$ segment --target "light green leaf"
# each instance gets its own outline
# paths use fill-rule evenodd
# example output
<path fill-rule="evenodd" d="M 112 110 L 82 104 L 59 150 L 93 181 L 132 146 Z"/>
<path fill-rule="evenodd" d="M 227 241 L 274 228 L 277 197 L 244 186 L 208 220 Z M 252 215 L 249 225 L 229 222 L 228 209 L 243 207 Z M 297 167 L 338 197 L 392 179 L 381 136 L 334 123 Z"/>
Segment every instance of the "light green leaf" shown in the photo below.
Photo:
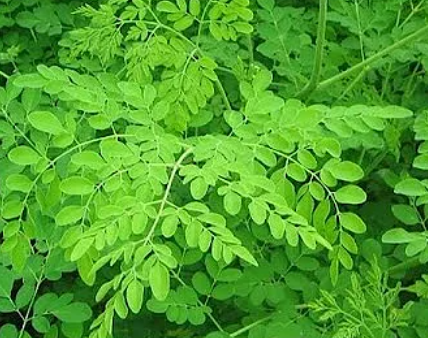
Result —
<path fill-rule="evenodd" d="M 2 209 L 1 216 L 2 218 L 7 220 L 15 218 L 20 216 L 22 213 L 24 209 L 24 205 L 22 201 L 18 200 L 12 200 L 3 204 Z"/>
<path fill-rule="evenodd" d="M 90 307 L 85 303 L 79 302 L 74 303 L 70 304 L 55 310 L 51 313 L 60 320 L 66 323 L 80 323 L 84 322 L 88 320 L 92 317 L 92 311 Z"/>
<path fill-rule="evenodd" d="M 106 163 L 99 154 L 93 151 L 83 151 L 72 156 L 71 161 L 75 164 L 79 166 L 86 166 L 94 170 L 97 170 L 101 168 L 106 165 Z"/>
<path fill-rule="evenodd" d="M 92 193 L 94 188 L 94 184 L 86 178 L 77 176 L 73 176 L 68 178 L 67 178 L 61 182 L 60 186 L 60 190 L 64 193 L 70 195 L 87 195 Z"/>
<path fill-rule="evenodd" d="M 197 177 L 196 179 L 191 182 L 190 187 L 192 197 L 197 200 L 202 199 L 206 194 L 208 189 L 208 185 L 205 180 L 205 179 L 201 177 Z"/>
<path fill-rule="evenodd" d="M 331 166 L 328 167 L 328 169 L 331 173 L 336 179 L 344 181 L 353 182 L 357 181 L 363 178 L 364 176 L 364 172 L 361 168 L 361 167 L 354 163 L 349 161 L 343 161 L 345 162 L 340 162 Z"/>
<path fill-rule="evenodd" d="M 423 154 L 418 156 L 414 159 L 413 166 L 414 167 L 423 170 L 428 170 L 428 154 Z"/>
<path fill-rule="evenodd" d="M 334 193 L 334 195 L 336 199 L 339 203 L 346 204 L 351 204 L 355 205 L 364 203 L 366 201 L 367 197 L 366 193 L 359 187 L 355 185 L 348 185 L 341 188 Z"/>
<path fill-rule="evenodd" d="M 348 270 L 352 270 L 353 266 L 353 261 L 351 256 L 346 250 L 341 247 L 340 246 L 338 253 L 338 258 L 340 263 Z"/>
<path fill-rule="evenodd" d="M 234 254 L 243 260 L 255 266 L 258 266 L 258 264 L 256 260 L 250 252 L 249 250 L 242 246 L 236 245 L 232 245 L 234 246 L 230 246 L 230 248 L 233 253 Z"/>
<path fill-rule="evenodd" d="M 253 200 L 249 205 L 249 209 L 250 215 L 253 220 L 256 224 L 260 225 L 264 223 L 266 219 L 266 215 L 267 211 L 265 207 L 260 203 L 255 200 Z"/>
<path fill-rule="evenodd" d="M 30 88 L 41 88 L 45 86 L 48 82 L 48 80 L 47 80 L 40 75 L 36 73 L 32 74 L 29 74 L 21 75 L 14 79 L 13 84 L 17 87 L 21 88 L 25 87 Z"/>
<path fill-rule="evenodd" d="M 25 193 L 29 192 L 32 187 L 33 182 L 26 176 L 24 175 L 18 174 L 14 174 L 7 177 L 6 181 L 6 185 L 10 190 L 15 191 L 25 192 Z"/>
<path fill-rule="evenodd" d="M 198 16 L 200 14 L 201 10 L 201 5 L 200 0 L 190 0 L 189 7 L 190 14 L 192 14 L 194 16 Z"/>
<path fill-rule="evenodd" d="M 166 267 L 158 261 L 153 266 L 150 270 L 149 277 L 149 281 L 150 287 L 155 298 L 161 301 L 165 300 L 169 294 L 170 286 L 170 278 L 169 273 Z"/>
<path fill-rule="evenodd" d="M 148 221 L 148 217 L 146 213 L 141 212 L 134 215 L 132 219 L 132 232 L 137 235 L 143 233 L 146 228 Z"/>
<path fill-rule="evenodd" d="M 94 237 L 87 237 L 89 238 L 84 238 L 78 241 L 77 245 L 74 248 L 71 254 L 70 259 L 72 261 L 76 261 L 78 260 L 87 252 L 94 242 Z"/>
<path fill-rule="evenodd" d="M 278 215 L 274 213 L 272 213 L 269 217 L 268 222 L 272 236 L 276 239 L 279 240 L 283 238 L 286 228 L 286 226 L 284 220 Z"/>
<path fill-rule="evenodd" d="M 131 157 L 133 154 L 129 148 L 123 143 L 119 141 L 115 140 L 103 140 L 100 144 L 101 152 L 104 158 L 124 158 Z"/>
<path fill-rule="evenodd" d="M 36 111 L 28 114 L 28 119 L 31 125 L 35 128 L 39 130 L 50 134 L 57 135 L 66 132 L 62 124 L 56 116 L 52 113 L 48 111 Z"/>
<path fill-rule="evenodd" d="M 31 148 L 27 146 L 19 146 L 15 148 L 14 148 L 9 152 L 8 157 L 10 161 L 18 165 L 24 166 L 36 164 L 41 158 L 37 153 L 36 151 Z"/>
<path fill-rule="evenodd" d="M 366 232 L 367 228 L 363 220 L 357 215 L 353 213 L 347 212 L 346 213 L 342 213 L 339 215 L 339 219 L 341 226 L 350 231 L 357 234 L 361 234 L 365 232 Z"/>
<path fill-rule="evenodd" d="M 224 197 L 223 203 L 224 205 L 225 210 L 231 215 L 236 215 L 240 212 L 242 205 L 242 200 L 241 196 L 236 193 L 231 191 L 227 193 Z"/>
<path fill-rule="evenodd" d="M 0 265 L 0 297 L 4 297 L 6 298 L 10 297 L 14 282 L 14 274 L 8 269 L 7 268 Z"/>
<path fill-rule="evenodd" d="M 427 194 L 427 189 L 419 180 L 412 178 L 407 178 L 400 182 L 396 185 L 394 191 L 396 194 L 400 194 L 408 196 L 421 196 Z"/>
<path fill-rule="evenodd" d="M 179 222 L 179 218 L 175 215 L 170 215 L 165 218 L 162 224 L 161 228 L 163 236 L 166 236 L 164 237 L 169 238 L 173 236 L 177 230 L 177 229 Z"/>
<path fill-rule="evenodd" d="M 129 307 L 132 312 L 136 314 L 140 312 L 143 303 L 144 297 L 144 286 L 136 279 L 134 279 L 128 286 L 126 292 L 126 299 Z"/>
<path fill-rule="evenodd" d="M 82 206 L 77 206 L 73 205 L 71 206 L 67 206 L 60 211 L 59 212 L 55 217 L 55 221 L 58 226 L 62 226 L 75 223 L 76 222 L 80 220 L 83 216 L 85 208 Z"/>
<path fill-rule="evenodd" d="M 173 3 L 169 1 L 160 1 L 157 5 L 156 7 L 157 11 L 161 12 L 170 13 L 176 13 L 180 11 L 178 7 Z"/>
<path fill-rule="evenodd" d="M 415 225 L 421 222 L 418 215 L 417 211 L 412 207 L 409 205 L 405 205 L 402 204 L 398 205 L 393 205 L 392 207 L 392 211 L 395 217 L 402 222 L 407 225 Z"/>
<path fill-rule="evenodd" d="M 392 229 L 386 232 L 382 237 L 382 241 L 383 243 L 394 244 L 399 244 L 408 243 L 413 241 L 418 238 L 416 237 L 404 229 L 400 228 L 395 228 L 397 229 Z"/>

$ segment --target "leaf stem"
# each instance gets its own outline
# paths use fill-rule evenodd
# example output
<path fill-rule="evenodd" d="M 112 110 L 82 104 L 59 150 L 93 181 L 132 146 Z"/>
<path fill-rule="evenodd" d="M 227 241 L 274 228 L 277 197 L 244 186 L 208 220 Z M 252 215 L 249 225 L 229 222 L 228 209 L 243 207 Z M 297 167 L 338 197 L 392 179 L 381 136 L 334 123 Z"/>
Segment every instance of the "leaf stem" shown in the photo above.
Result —
<path fill-rule="evenodd" d="M 144 244 L 147 244 L 151 239 L 160 220 L 162 216 L 163 211 L 167 203 L 170 191 L 176 175 L 183 161 L 193 152 L 193 148 L 189 148 L 183 153 L 177 161 L 172 170 L 166 189 L 160 205 L 159 210 L 152 226 L 149 232 L 144 240 Z"/>
<path fill-rule="evenodd" d="M 230 102 L 228 98 L 225 90 L 220 80 L 217 77 L 216 84 L 218 89 L 226 107 L 229 111 L 233 110 Z"/>
<path fill-rule="evenodd" d="M 38 280 L 33 294 L 30 303 L 26 312 L 20 332 L 18 338 L 22 338 L 24 334 L 26 326 L 31 319 L 30 314 L 32 310 L 40 288 L 44 280 L 42 276 L 43 276 L 43 272 L 42 274 Z"/>
<path fill-rule="evenodd" d="M 7 79 L 8 79 L 10 78 L 11 77 L 2 71 L 0 71 L 0 75 Z"/>
<path fill-rule="evenodd" d="M 327 22 L 328 0 L 320 0 L 319 11 L 318 26 L 316 46 L 315 59 L 314 65 L 311 77 L 309 81 L 306 85 L 296 96 L 300 98 L 305 98 L 313 92 L 317 87 L 320 80 L 322 69 L 323 57 L 324 51 L 326 30 Z"/>
<path fill-rule="evenodd" d="M 230 334 L 230 337 L 235 338 L 233 337 L 237 337 L 247 332 L 253 328 L 270 320 L 272 316 L 272 315 L 258 320 L 236 331 Z"/>
<path fill-rule="evenodd" d="M 319 83 L 317 87 L 313 90 L 322 90 L 327 88 L 333 84 L 349 76 L 354 73 L 361 71 L 361 70 L 386 56 L 395 50 L 421 37 L 428 32 L 428 26 L 426 26 L 400 40 L 363 61 L 353 66 L 347 70 L 330 78 Z"/>

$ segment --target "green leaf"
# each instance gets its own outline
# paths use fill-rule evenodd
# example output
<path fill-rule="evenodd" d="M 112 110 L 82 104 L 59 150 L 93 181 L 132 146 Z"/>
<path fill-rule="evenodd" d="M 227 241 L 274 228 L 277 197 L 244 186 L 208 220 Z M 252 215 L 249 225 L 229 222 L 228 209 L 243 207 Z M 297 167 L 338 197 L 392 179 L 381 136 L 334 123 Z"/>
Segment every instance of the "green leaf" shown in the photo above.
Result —
<path fill-rule="evenodd" d="M 71 161 L 75 164 L 79 166 L 86 166 L 94 170 L 98 170 L 102 168 L 106 165 L 106 163 L 99 154 L 93 151 L 83 151 L 72 156 Z"/>
<path fill-rule="evenodd" d="M 166 267 L 158 261 L 154 265 L 150 270 L 149 277 L 149 281 L 150 287 L 155 298 L 161 301 L 165 300 L 169 294 L 170 288 L 170 278 L 169 273 Z"/>
<path fill-rule="evenodd" d="M 415 225 L 421 222 L 421 221 L 415 208 L 414 208 L 409 205 L 404 205 L 400 204 L 402 205 L 393 205 L 392 207 L 392 211 L 395 217 L 402 222 L 407 225 Z"/>
<path fill-rule="evenodd" d="M 237 256 L 243 260 L 255 266 L 258 266 L 258 264 L 256 260 L 250 252 L 245 247 L 237 245 L 234 245 L 230 247 L 231 251 Z"/>
<path fill-rule="evenodd" d="M 103 140 L 100 144 L 101 152 L 104 158 L 124 158 L 131 157 L 133 154 L 129 148 L 123 143 L 119 141 L 115 140 Z"/>
<path fill-rule="evenodd" d="M 136 314 L 139 313 L 142 307 L 143 302 L 144 298 L 144 286 L 136 279 L 134 279 L 128 286 L 126 292 L 126 299 L 129 307 L 132 312 Z"/>
<path fill-rule="evenodd" d="M 413 166 L 414 167 L 423 170 L 428 170 L 428 154 L 423 154 L 418 156 L 414 159 Z"/>
<path fill-rule="evenodd" d="M 355 185 L 348 185 L 341 188 L 334 193 L 334 195 L 336 199 L 339 203 L 346 204 L 355 204 L 355 205 L 364 203 L 366 201 L 367 197 L 366 193 L 359 187 Z"/>
<path fill-rule="evenodd" d="M 194 274 L 192 278 L 192 284 L 195 290 L 202 295 L 209 295 L 209 294 L 211 290 L 211 283 L 207 275 L 203 272 L 199 271 Z"/>
<path fill-rule="evenodd" d="M 413 197 L 425 195 L 427 193 L 427 189 L 419 180 L 412 178 L 408 178 L 396 184 L 394 191 L 396 194 L 400 194 Z"/>
<path fill-rule="evenodd" d="M 24 209 L 24 205 L 22 201 L 18 200 L 11 200 L 2 205 L 2 210 L 1 217 L 7 220 L 19 217 L 22 213 Z"/>
<path fill-rule="evenodd" d="M 6 298 L 10 297 L 14 282 L 14 274 L 8 269 L 7 268 L 0 265 L 0 297 L 4 297 Z"/>
<path fill-rule="evenodd" d="M 182 31 L 187 29 L 187 28 L 191 27 L 194 21 L 194 20 L 193 16 L 187 15 L 185 15 L 185 16 L 175 22 L 173 27 L 178 31 Z"/>
<path fill-rule="evenodd" d="M 340 246 L 338 253 L 338 258 L 340 263 L 348 270 L 352 270 L 353 266 L 353 261 L 351 256 L 346 250 L 341 247 Z"/>
<path fill-rule="evenodd" d="M 401 228 L 395 228 L 397 229 L 392 229 L 386 232 L 382 237 L 382 241 L 383 243 L 394 244 L 400 244 L 407 243 L 411 242 L 415 240 L 415 236 L 405 230 Z"/>
<path fill-rule="evenodd" d="M 278 215 L 274 213 L 272 213 L 269 217 L 268 222 L 272 236 L 276 239 L 279 240 L 283 238 L 285 233 L 286 227 L 284 220 Z"/>
<path fill-rule="evenodd" d="M 92 193 L 94 189 L 94 184 L 86 178 L 77 176 L 73 176 L 68 178 L 67 178 L 61 182 L 60 186 L 60 190 L 64 193 L 70 195 L 87 195 Z"/>
<path fill-rule="evenodd" d="M 286 174 L 290 177 L 299 182 L 304 182 L 307 178 L 307 174 L 305 170 L 302 166 L 295 163 L 292 163 L 288 165 L 286 169 Z"/>
<path fill-rule="evenodd" d="M 21 75 L 18 77 L 14 79 L 13 84 L 18 87 L 23 88 L 21 87 L 34 88 L 41 88 L 45 86 L 48 82 L 48 80 L 47 80 L 40 75 L 36 73 L 34 74 L 29 74 Z"/>
<path fill-rule="evenodd" d="M 190 0 L 189 7 L 189 12 L 194 16 L 198 16 L 200 14 L 201 10 L 201 5 L 200 0 Z"/>
<path fill-rule="evenodd" d="M 305 149 L 301 149 L 297 154 L 297 158 L 300 163 L 305 167 L 313 170 L 316 169 L 318 164 L 316 159 L 309 151 Z"/>
<path fill-rule="evenodd" d="M 179 222 L 179 218 L 175 215 L 169 215 L 171 216 L 167 216 L 164 220 L 161 227 L 163 236 L 167 237 L 165 238 L 169 238 L 171 237 L 176 233 Z"/>
<path fill-rule="evenodd" d="M 28 115 L 28 119 L 31 125 L 35 128 L 41 131 L 55 135 L 58 135 L 65 132 L 65 130 L 62 124 L 56 116 L 52 113 L 48 111 L 36 111 Z"/>
<path fill-rule="evenodd" d="M 169 1 L 160 1 L 157 5 L 156 7 L 157 11 L 161 12 L 170 13 L 176 13 L 180 11 L 178 7 L 173 3 Z"/>
<path fill-rule="evenodd" d="M 32 165 L 37 163 L 41 158 L 37 153 L 36 151 L 31 148 L 27 146 L 19 146 L 15 148 L 14 148 L 9 152 L 8 157 L 10 161 L 18 165 L 23 166 Z"/>
<path fill-rule="evenodd" d="M 20 309 L 28 305 L 30 302 L 33 296 L 35 291 L 35 287 L 33 283 L 28 282 L 23 284 L 21 288 L 19 290 L 16 296 L 15 304 L 18 309 Z"/>
<path fill-rule="evenodd" d="M 339 214 L 339 218 L 340 224 L 346 229 L 354 233 L 359 234 L 366 232 L 367 228 L 363 220 L 357 215 L 353 213 L 347 212 Z"/>
<path fill-rule="evenodd" d="M 227 212 L 231 215 L 236 215 L 240 212 L 242 205 L 242 200 L 241 196 L 236 193 L 231 191 L 226 194 L 223 201 L 224 207 L 226 211 Z"/>
<path fill-rule="evenodd" d="M 398 106 L 386 106 L 388 107 L 384 107 L 375 110 L 375 116 L 378 117 L 385 119 L 397 119 L 408 118 L 413 116 L 413 112 L 408 109 L 404 107 Z"/>
<path fill-rule="evenodd" d="M 336 179 L 344 181 L 353 182 L 357 181 L 363 178 L 364 176 L 364 172 L 361 168 L 361 167 L 354 163 L 349 161 L 344 161 L 328 167 L 328 169 L 331 173 Z"/>
<path fill-rule="evenodd" d="M 40 333 L 46 333 L 49 331 L 50 327 L 50 323 L 48 319 L 46 317 L 42 316 L 37 316 L 32 319 L 32 325 L 35 330 Z"/>
<path fill-rule="evenodd" d="M 75 223 L 80 220 L 83 216 L 85 208 L 82 206 L 77 206 L 71 205 L 73 206 L 68 206 L 64 208 L 56 215 L 55 220 L 55 221 L 58 226 L 62 226 Z"/>
<path fill-rule="evenodd" d="M 80 323 L 84 322 L 88 320 L 92 317 L 92 311 L 90 307 L 85 303 L 79 302 L 75 302 L 55 310 L 51 312 L 55 317 L 62 321 L 66 323 Z"/>
<path fill-rule="evenodd" d="M 249 205 L 249 209 L 250 215 L 253 220 L 256 224 L 261 225 L 265 222 L 266 218 L 267 214 L 266 216 L 267 211 L 263 204 L 260 203 L 255 200 L 253 200 Z"/>
<path fill-rule="evenodd" d="M 196 179 L 191 182 L 190 188 L 192 196 L 194 199 L 199 200 L 203 198 L 206 194 L 208 189 L 208 185 L 205 180 L 205 179 L 201 177 L 197 177 Z"/>
<path fill-rule="evenodd" d="M 18 338 L 18 331 L 14 324 L 4 324 L 0 329 L 0 337 L 5 338 Z"/>
<path fill-rule="evenodd" d="M 142 212 L 143 213 L 138 213 L 133 216 L 132 221 L 132 232 L 137 235 L 142 234 L 146 228 L 148 222 L 148 218 L 147 214 Z"/>
<path fill-rule="evenodd" d="M 72 261 L 76 261 L 78 260 L 87 252 L 94 242 L 94 238 L 92 237 L 88 237 L 90 238 L 84 238 L 78 241 L 77 245 L 74 248 L 71 254 L 70 259 Z"/>
<path fill-rule="evenodd" d="M 29 192 L 32 187 L 33 182 L 26 176 L 24 175 L 18 174 L 14 174 L 7 177 L 6 181 L 6 185 L 10 190 L 14 191 L 18 191 L 26 193 Z"/>

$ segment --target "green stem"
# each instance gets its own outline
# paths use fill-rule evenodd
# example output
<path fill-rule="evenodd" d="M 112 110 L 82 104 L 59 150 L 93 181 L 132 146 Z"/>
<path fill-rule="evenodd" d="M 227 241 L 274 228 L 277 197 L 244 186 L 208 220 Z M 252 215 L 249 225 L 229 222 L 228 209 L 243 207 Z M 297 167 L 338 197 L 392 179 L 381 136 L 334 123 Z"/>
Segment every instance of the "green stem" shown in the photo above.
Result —
<path fill-rule="evenodd" d="M 176 175 L 183 161 L 193 152 L 193 148 L 189 148 L 182 154 L 174 166 L 171 173 L 165 192 L 160 205 L 159 210 L 152 226 L 148 234 L 143 241 L 145 245 L 150 241 L 156 229 L 156 228 L 162 217 L 162 214 L 165 207 L 166 206 L 170 191 Z"/>
<path fill-rule="evenodd" d="M 311 77 L 309 81 L 303 89 L 298 93 L 297 97 L 304 98 L 311 94 L 317 87 L 321 76 L 323 59 L 325 40 L 327 22 L 328 0 L 320 0 L 317 37 L 316 48 L 315 60 L 313 69 Z"/>
<path fill-rule="evenodd" d="M 384 49 L 372 56 L 352 67 L 345 71 L 330 78 L 319 83 L 319 85 L 313 90 L 319 90 L 326 89 L 334 83 L 339 81 L 349 76 L 354 73 L 358 72 L 362 70 L 366 67 L 378 61 L 392 52 L 397 49 L 421 37 L 428 32 L 428 25 L 422 28 Z"/>
<path fill-rule="evenodd" d="M 247 332 L 253 328 L 270 320 L 272 316 L 268 316 L 268 317 L 263 318 L 252 323 L 230 334 L 230 337 L 235 338 L 233 337 L 237 337 Z"/>
<path fill-rule="evenodd" d="M 11 77 L 2 71 L 0 71 L 0 75 L 7 79 L 8 79 L 10 78 Z"/>
<path fill-rule="evenodd" d="M 229 100 L 227 96 L 226 92 L 220 80 L 218 79 L 217 78 L 216 83 L 217 87 L 219 91 L 224 103 L 226 106 L 227 110 L 231 111 L 232 110 L 233 110 Z"/>
<path fill-rule="evenodd" d="M 32 309 L 33 311 L 33 306 L 35 302 L 38 295 L 39 290 L 43 281 L 43 273 L 37 281 L 35 289 L 30 301 L 30 303 L 26 312 L 23 322 L 18 338 L 22 338 L 23 337 L 25 333 L 25 329 L 29 321 L 31 320 L 30 316 Z"/>

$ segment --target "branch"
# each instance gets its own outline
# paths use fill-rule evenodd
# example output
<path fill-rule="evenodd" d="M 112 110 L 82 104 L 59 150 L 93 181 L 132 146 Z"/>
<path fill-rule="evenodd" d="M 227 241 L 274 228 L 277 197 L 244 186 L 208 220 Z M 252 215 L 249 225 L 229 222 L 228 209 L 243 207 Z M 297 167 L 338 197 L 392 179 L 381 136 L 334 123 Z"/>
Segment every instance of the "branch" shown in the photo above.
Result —
<path fill-rule="evenodd" d="M 322 70 L 323 56 L 324 52 L 325 38 L 327 22 L 328 0 L 320 0 L 319 12 L 318 25 L 316 48 L 315 60 L 313 69 L 311 77 L 309 81 L 306 85 L 296 96 L 300 98 L 304 98 L 311 94 L 317 87 L 319 82 Z"/>
<path fill-rule="evenodd" d="M 321 82 L 314 90 L 320 90 L 328 88 L 332 84 L 341 80 L 349 76 L 354 73 L 358 72 L 362 70 L 366 67 L 381 59 L 389 54 L 393 51 L 419 38 L 428 33 L 428 25 L 422 28 L 402 39 L 372 56 L 343 72 L 328 79 Z"/>

